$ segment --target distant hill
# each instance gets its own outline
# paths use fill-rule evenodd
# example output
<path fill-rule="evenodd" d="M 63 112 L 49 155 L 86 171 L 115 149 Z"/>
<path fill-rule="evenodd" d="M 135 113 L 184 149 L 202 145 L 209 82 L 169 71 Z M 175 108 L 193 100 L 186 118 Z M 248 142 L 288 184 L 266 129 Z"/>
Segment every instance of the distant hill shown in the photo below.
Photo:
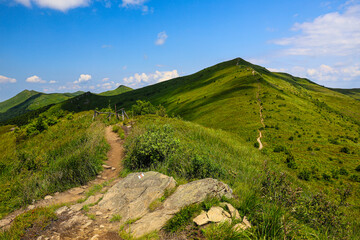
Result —
<path fill-rule="evenodd" d="M 129 87 L 122 85 L 119 86 L 119 87 L 114 90 L 110 90 L 110 91 L 103 92 L 97 95 L 106 96 L 113 96 L 121 94 L 125 92 L 132 91 L 133 89 Z"/>
<path fill-rule="evenodd" d="M 12 118 L 16 117 L 29 111 L 36 110 L 49 105 L 59 103 L 73 97 L 83 94 L 84 92 L 80 91 L 73 93 L 57 93 L 47 94 L 31 90 L 24 90 L 12 98 L 0 103 L 0 121 L 3 121 Z"/>
<path fill-rule="evenodd" d="M 358 100 L 360 100 L 360 88 L 347 89 L 343 89 L 336 88 L 332 89 L 333 90 L 344 94 L 352 97 Z"/>

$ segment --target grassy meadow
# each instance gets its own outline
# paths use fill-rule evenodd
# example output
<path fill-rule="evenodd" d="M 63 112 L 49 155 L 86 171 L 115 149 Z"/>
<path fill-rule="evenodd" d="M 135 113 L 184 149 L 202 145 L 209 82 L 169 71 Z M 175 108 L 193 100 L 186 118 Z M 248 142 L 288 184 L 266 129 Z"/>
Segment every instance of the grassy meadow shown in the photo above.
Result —
<path fill-rule="evenodd" d="M 74 186 L 86 183 L 88 181 L 95 178 L 98 172 L 102 169 L 101 165 L 106 156 L 108 146 L 104 139 L 104 124 L 98 121 L 92 122 L 92 114 L 88 112 L 73 114 L 67 114 L 62 117 L 49 119 L 45 116 L 41 116 L 29 124 L 15 130 L 14 132 L 2 131 L 0 139 L 0 187 L 0 218 L 14 210 L 44 196 L 59 191 L 63 191 Z"/>

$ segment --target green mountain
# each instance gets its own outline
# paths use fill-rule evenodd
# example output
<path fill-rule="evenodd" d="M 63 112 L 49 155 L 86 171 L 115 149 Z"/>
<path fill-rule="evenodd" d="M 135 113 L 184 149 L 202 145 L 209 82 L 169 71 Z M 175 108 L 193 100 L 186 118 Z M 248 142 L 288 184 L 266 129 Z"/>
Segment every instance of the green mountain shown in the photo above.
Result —
<path fill-rule="evenodd" d="M 309 178 L 303 182 L 312 185 L 320 190 L 324 189 L 328 183 L 327 176 L 333 176 L 333 181 L 339 184 L 345 181 L 353 183 L 349 176 L 356 180 L 360 177 L 355 168 L 359 165 L 360 149 L 358 141 L 360 137 L 360 102 L 354 98 L 342 93 L 316 84 L 308 79 L 295 77 L 285 73 L 274 73 L 260 66 L 254 65 L 239 58 L 210 67 L 191 75 L 174 79 L 114 96 L 100 96 L 90 93 L 80 95 L 61 104 L 61 108 L 72 111 L 81 111 L 107 107 L 109 103 L 129 109 L 138 99 L 147 100 L 156 105 L 160 104 L 166 107 L 170 115 L 180 116 L 184 119 L 215 129 L 221 129 L 237 135 L 248 141 L 250 145 L 256 144 L 259 128 L 262 132 L 263 151 L 275 162 L 296 178 L 304 173 L 311 172 Z M 262 106 L 263 126 L 260 117 L 260 104 Z M 340 175 L 344 168 L 348 175 Z"/>
<path fill-rule="evenodd" d="M 0 103 L 0 122 L 8 119 L 13 118 L 30 111 L 39 109 L 46 106 L 53 104 L 59 103 L 73 97 L 83 94 L 84 92 L 80 91 L 73 93 L 57 93 L 47 94 L 31 90 L 24 90 L 12 98 Z"/>
<path fill-rule="evenodd" d="M 99 95 L 104 96 L 111 96 L 118 95 L 125 92 L 132 91 L 133 89 L 129 87 L 122 85 L 119 86 L 119 87 L 114 90 L 112 90 L 100 93 Z"/>
<path fill-rule="evenodd" d="M 360 100 L 360 88 L 349 89 L 345 89 L 333 88 L 335 89 L 331 89 L 333 90 L 344 94 L 352 97 L 358 100 Z"/>

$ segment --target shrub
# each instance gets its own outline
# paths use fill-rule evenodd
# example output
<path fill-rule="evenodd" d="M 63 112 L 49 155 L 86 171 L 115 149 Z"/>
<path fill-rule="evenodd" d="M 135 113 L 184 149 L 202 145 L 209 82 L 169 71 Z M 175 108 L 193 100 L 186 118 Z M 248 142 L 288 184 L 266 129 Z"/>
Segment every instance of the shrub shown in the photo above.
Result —
<path fill-rule="evenodd" d="M 288 140 L 293 141 L 294 137 L 292 136 L 291 135 L 288 139 Z"/>
<path fill-rule="evenodd" d="M 190 169 L 187 171 L 189 174 L 188 178 L 193 179 L 191 178 L 196 178 L 200 179 L 210 177 L 217 178 L 221 178 L 225 175 L 223 172 L 222 168 L 217 164 L 210 161 L 209 159 L 204 156 L 200 156 L 196 154 L 194 154 L 191 159 L 191 162 Z"/>
<path fill-rule="evenodd" d="M 357 175 L 354 174 L 352 175 L 348 178 L 352 181 L 356 182 L 360 182 L 360 177 Z"/>
<path fill-rule="evenodd" d="M 175 232 L 181 230 L 192 222 L 192 218 L 196 216 L 196 214 L 199 214 L 202 208 L 199 204 L 195 204 L 197 205 L 190 205 L 183 208 L 170 219 L 165 225 L 163 229 L 168 232 Z"/>
<path fill-rule="evenodd" d="M 348 154 L 350 153 L 350 149 L 348 147 L 344 147 L 340 149 L 340 152 Z"/>
<path fill-rule="evenodd" d="M 343 167 L 342 166 L 339 170 L 339 174 L 342 175 L 346 176 L 350 173 Z"/>
<path fill-rule="evenodd" d="M 330 181 L 331 180 L 331 176 L 326 173 L 323 173 L 322 176 L 325 181 Z"/>
<path fill-rule="evenodd" d="M 255 148 L 259 148 L 259 146 L 260 146 L 258 142 L 255 142 L 254 145 Z"/>
<path fill-rule="evenodd" d="M 132 110 L 134 115 L 138 115 L 155 114 L 156 112 L 156 108 L 148 101 L 137 100 L 135 105 L 132 106 Z"/>
<path fill-rule="evenodd" d="M 139 169 L 152 167 L 156 167 L 158 164 L 163 162 L 171 156 L 179 147 L 179 140 L 174 136 L 173 129 L 168 125 L 164 125 L 160 127 L 154 125 L 150 125 L 144 134 L 139 135 L 134 138 L 130 143 L 132 146 L 127 145 L 128 152 L 127 156 L 124 161 L 126 166 L 131 169 Z"/>
<path fill-rule="evenodd" d="M 354 169 L 359 172 L 360 172 L 360 165 L 359 165 Z"/>
<path fill-rule="evenodd" d="M 288 167 L 292 169 L 296 169 L 297 168 L 295 160 L 292 154 L 290 152 L 287 156 L 286 161 Z"/>
<path fill-rule="evenodd" d="M 309 170 L 305 169 L 304 169 L 298 173 L 298 178 L 302 180 L 309 181 L 311 178 L 311 172 Z"/>
<path fill-rule="evenodd" d="M 286 148 L 283 146 L 280 145 L 276 146 L 273 150 L 273 152 L 281 152 L 285 151 Z"/>

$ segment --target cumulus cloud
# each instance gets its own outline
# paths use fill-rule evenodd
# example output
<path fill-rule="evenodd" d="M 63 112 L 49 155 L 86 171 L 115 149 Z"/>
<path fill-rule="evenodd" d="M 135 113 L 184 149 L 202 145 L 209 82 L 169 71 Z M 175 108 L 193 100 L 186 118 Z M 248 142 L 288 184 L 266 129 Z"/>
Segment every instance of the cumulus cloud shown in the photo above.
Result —
<path fill-rule="evenodd" d="M 299 77 L 304 77 L 317 82 L 336 82 L 349 81 L 353 81 L 360 77 L 360 64 L 347 65 L 339 63 L 340 64 L 335 64 L 331 66 L 330 65 L 322 64 L 316 67 L 307 68 L 300 66 L 296 66 L 286 69 L 282 68 L 280 69 L 270 68 L 266 68 L 269 70 L 275 72 L 287 72 Z"/>
<path fill-rule="evenodd" d="M 157 40 L 155 42 L 156 45 L 163 45 L 166 41 L 168 37 L 168 36 L 165 31 L 158 33 Z"/>
<path fill-rule="evenodd" d="M 79 7 L 83 7 L 88 6 L 91 1 L 92 0 L 15 0 L 15 1 L 24 5 L 28 7 L 31 7 L 31 3 L 35 4 L 40 7 L 44 8 L 48 8 L 61 11 L 67 11 L 67 10 Z"/>
<path fill-rule="evenodd" d="M 98 84 L 95 86 L 101 89 L 106 90 L 114 89 L 119 86 L 120 86 L 120 83 L 116 83 L 113 81 L 109 82 L 107 82 L 100 84 Z"/>
<path fill-rule="evenodd" d="M 33 83 L 46 83 L 46 81 L 35 75 L 34 76 L 28 77 L 26 80 L 26 82 Z"/>
<path fill-rule="evenodd" d="M 102 82 L 105 82 L 109 80 L 109 78 L 104 78 L 103 77 Z"/>
<path fill-rule="evenodd" d="M 352 56 L 360 54 L 360 5 L 352 5 L 350 6 L 346 6 L 344 12 L 332 12 L 318 17 L 311 22 L 297 23 L 293 26 L 292 30 L 300 33 L 292 37 L 284 38 L 273 41 L 275 44 L 288 47 L 282 52 L 286 55 L 324 56 Z"/>
<path fill-rule="evenodd" d="M 16 79 L 7 77 L 5 76 L 0 75 L 0 83 L 16 83 Z"/>
<path fill-rule="evenodd" d="M 89 81 L 90 79 L 91 81 L 92 76 L 88 74 L 81 74 L 78 80 L 73 82 L 76 84 L 77 84 Z"/>
<path fill-rule="evenodd" d="M 54 84 L 58 82 L 54 80 L 50 80 L 49 82 L 50 84 Z"/>
<path fill-rule="evenodd" d="M 149 11 L 152 12 L 153 12 L 153 9 L 149 9 L 149 7 L 143 4 L 148 1 L 146 0 L 122 0 L 122 4 L 121 2 L 120 7 L 129 8 L 134 8 L 141 9 L 144 14 L 148 13 Z"/>
<path fill-rule="evenodd" d="M 133 87 L 139 87 L 139 86 L 151 84 L 165 81 L 174 78 L 179 77 L 178 71 L 177 70 L 174 70 L 170 71 L 157 71 L 154 73 L 148 73 L 150 74 L 142 73 L 137 73 L 132 76 L 128 77 L 125 77 L 123 80 L 125 84 L 130 86 Z"/>

